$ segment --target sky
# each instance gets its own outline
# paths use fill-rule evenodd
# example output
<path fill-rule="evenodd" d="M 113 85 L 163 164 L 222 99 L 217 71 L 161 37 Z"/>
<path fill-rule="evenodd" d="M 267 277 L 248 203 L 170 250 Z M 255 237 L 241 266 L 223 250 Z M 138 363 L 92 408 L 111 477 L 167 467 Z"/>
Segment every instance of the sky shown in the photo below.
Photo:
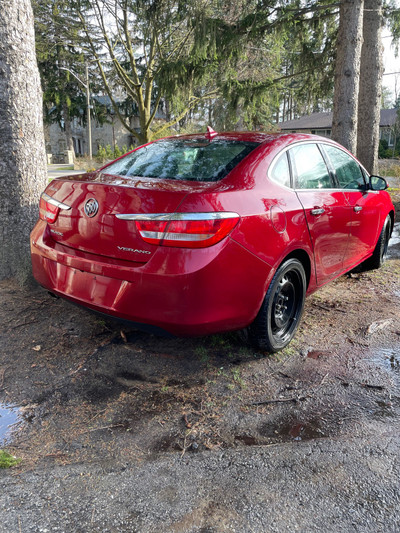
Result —
<path fill-rule="evenodd" d="M 385 67 L 383 79 L 383 86 L 388 88 L 392 93 L 392 105 L 400 93 L 400 48 L 398 57 L 395 56 L 395 48 L 392 44 L 392 39 L 389 30 L 383 30 L 382 40 L 384 47 L 384 67 Z"/>

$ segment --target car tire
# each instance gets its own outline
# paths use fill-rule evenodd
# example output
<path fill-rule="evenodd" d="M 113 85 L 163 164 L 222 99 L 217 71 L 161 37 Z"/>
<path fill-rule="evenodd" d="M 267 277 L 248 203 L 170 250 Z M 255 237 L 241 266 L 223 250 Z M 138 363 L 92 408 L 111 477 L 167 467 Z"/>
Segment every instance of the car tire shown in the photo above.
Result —
<path fill-rule="evenodd" d="M 270 352 L 276 352 L 284 348 L 292 339 L 297 329 L 303 310 L 307 284 L 304 267 L 299 260 L 293 258 L 285 261 L 277 270 L 270 284 L 259 312 L 249 329 L 249 338 L 253 345 L 259 349 Z"/>
<path fill-rule="evenodd" d="M 387 258 L 388 245 L 391 234 L 392 224 L 390 215 L 388 215 L 385 221 L 380 234 L 375 248 L 372 256 L 368 259 L 362 264 L 363 270 L 367 270 L 378 269 L 383 265 Z"/>

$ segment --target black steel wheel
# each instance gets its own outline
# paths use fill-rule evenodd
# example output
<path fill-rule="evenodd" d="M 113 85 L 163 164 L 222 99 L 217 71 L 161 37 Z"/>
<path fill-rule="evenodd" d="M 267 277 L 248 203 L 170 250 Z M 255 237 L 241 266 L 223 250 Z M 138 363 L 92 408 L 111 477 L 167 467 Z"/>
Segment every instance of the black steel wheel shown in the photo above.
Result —
<path fill-rule="evenodd" d="M 274 352 L 281 350 L 291 341 L 297 329 L 303 311 L 306 289 L 306 277 L 304 268 L 300 261 L 294 258 L 286 261 L 279 267 L 274 276 L 269 287 L 260 310 L 249 331 L 250 339 L 256 347 L 265 351 Z"/>
<path fill-rule="evenodd" d="M 387 258 L 389 240 L 390 240 L 392 229 L 392 224 L 391 217 L 388 215 L 386 218 L 380 234 L 375 248 L 373 254 L 363 265 L 364 270 L 380 268 L 383 265 Z"/>

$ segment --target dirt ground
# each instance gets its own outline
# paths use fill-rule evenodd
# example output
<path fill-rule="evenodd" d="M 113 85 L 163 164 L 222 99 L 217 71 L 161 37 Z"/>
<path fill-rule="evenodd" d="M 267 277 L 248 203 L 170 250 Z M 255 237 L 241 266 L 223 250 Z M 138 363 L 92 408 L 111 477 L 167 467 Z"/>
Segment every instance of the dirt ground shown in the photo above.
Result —
<path fill-rule="evenodd" d="M 159 460 L 211 462 L 221 453 L 238 451 L 250 459 L 273 449 L 275 455 L 288 453 L 288 448 L 311 443 L 333 443 L 356 439 L 364 445 L 377 437 L 399 435 L 400 394 L 400 238 L 398 222 L 391 242 L 389 259 L 381 270 L 348 274 L 329 284 L 307 299 L 301 326 L 293 342 L 283 351 L 273 356 L 255 351 L 247 345 L 243 332 L 194 339 L 160 338 L 100 318 L 63 300 L 53 298 L 37 286 L 21 288 L 13 281 L 0 282 L 0 405 L 19 407 L 19 417 L 0 445 L 22 460 L 18 466 L 0 473 L 6 493 L 24 480 L 34 486 L 31 476 L 60 476 L 60 469 L 68 476 L 76 467 L 100 468 L 102 472 L 115 473 L 153 467 Z M 214 520 L 206 522 L 211 510 L 203 509 L 203 519 L 193 516 L 174 529 L 173 525 L 181 522 L 175 517 L 166 522 L 159 518 L 127 519 L 120 524 L 98 526 L 91 516 L 92 527 L 79 525 L 60 526 L 59 531 L 314 531 L 313 527 L 291 529 L 289 519 L 276 529 L 238 521 L 232 509 L 214 513 Z M 0 531 L 28 531 L 25 500 L 14 505 L 8 522 L 3 520 Z M 386 504 L 386 531 L 400 531 L 394 507 Z M 32 527 L 32 531 L 47 531 L 50 522 L 41 522 L 44 529 Z M 164 505 L 181 505 L 170 496 Z M 325 531 L 343 531 L 339 528 L 327 524 Z M 382 531 L 368 526 L 355 531 Z M 399 499 L 400 489 L 396 486 L 393 498 Z M 221 522 L 221 513 L 232 518 Z M 283 473 L 288 464 L 283 461 L 280 467 Z M 8 513 L 13 504 L 8 500 Z"/>

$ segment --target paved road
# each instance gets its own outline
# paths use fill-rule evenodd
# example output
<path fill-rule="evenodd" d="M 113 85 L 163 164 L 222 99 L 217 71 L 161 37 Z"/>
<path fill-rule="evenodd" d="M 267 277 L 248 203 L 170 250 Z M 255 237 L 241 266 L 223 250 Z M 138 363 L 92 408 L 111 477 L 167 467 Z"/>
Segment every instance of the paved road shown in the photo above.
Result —
<path fill-rule="evenodd" d="M 288 443 L 273 447 L 203 453 L 196 456 L 167 454 L 156 459 L 115 471 L 111 468 L 86 465 L 57 466 L 50 470 L 43 469 L 13 477 L 7 472 L 2 482 L 3 517 L 0 531 L 78 532 L 153 533 L 220 533 L 224 532 L 249 533 L 319 533 L 397 533 L 400 529 L 398 480 L 400 476 L 398 426 L 391 431 L 362 438 L 335 440 L 316 439 L 310 442 Z"/>
<path fill-rule="evenodd" d="M 48 165 L 47 170 L 48 174 L 48 178 L 52 178 L 51 179 L 64 176 L 69 175 L 81 174 L 83 172 L 80 170 L 73 170 L 73 168 L 71 165 L 63 164 L 56 164 L 52 165 Z"/>

